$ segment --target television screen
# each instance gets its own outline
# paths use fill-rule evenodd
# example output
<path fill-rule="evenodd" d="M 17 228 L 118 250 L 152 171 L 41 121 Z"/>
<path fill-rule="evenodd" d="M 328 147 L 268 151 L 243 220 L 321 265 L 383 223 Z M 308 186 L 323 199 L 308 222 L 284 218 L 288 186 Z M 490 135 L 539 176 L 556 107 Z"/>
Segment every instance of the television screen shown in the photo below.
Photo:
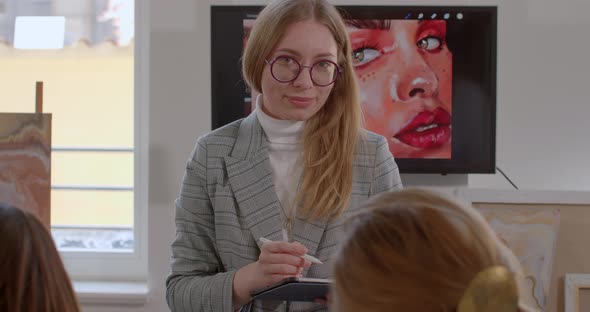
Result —
<path fill-rule="evenodd" d="M 385 136 L 402 173 L 493 173 L 495 169 L 496 48 L 496 29 L 497 7 L 428 6 L 339 6 L 351 39 L 353 64 L 360 91 L 365 128 Z M 241 75 L 240 57 L 261 6 L 211 6 L 212 125 L 214 129 L 243 117 L 251 112 L 256 94 L 246 86 Z"/>

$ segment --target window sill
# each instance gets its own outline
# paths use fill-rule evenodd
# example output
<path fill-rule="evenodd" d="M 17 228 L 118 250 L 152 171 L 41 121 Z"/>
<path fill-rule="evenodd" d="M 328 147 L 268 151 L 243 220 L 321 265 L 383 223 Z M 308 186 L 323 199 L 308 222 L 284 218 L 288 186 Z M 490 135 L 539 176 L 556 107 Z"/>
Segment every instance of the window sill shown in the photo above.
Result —
<path fill-rule="evenodd" d="M 82 305 L 90 304 L 91 305 L 142 305 L 146 304 L 148 296 L 148 290 L 147 283 L 143 282 L 116 282 L 94 281 L 73 281 L 74 289 L 78 297 L 79 303 Z"/>

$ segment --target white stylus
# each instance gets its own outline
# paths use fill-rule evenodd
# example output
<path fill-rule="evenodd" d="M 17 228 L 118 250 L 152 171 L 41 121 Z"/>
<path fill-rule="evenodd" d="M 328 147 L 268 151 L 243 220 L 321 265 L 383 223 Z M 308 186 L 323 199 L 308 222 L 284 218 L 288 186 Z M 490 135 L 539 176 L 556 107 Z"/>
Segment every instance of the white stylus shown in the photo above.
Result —
<path fill-rule="evenodd" d="M 311 262 L 317 264 L 322 264 L 323 262 L 316 258 L 310 255 L 306 254 L 300 257 L 310 261 Z M 268 243 L 272 241 L 263 237 L 260 237 L 259 240 L 262 244 Z"/>

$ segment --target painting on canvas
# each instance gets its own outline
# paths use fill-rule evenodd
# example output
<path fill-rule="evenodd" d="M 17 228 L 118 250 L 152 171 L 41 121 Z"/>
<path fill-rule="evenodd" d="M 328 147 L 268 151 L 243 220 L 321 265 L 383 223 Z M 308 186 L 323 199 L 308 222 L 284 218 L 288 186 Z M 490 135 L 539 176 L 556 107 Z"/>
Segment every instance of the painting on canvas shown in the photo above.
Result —
<path fill-rule="evenodd" d="M 531 290 L 525 294 L 525 301 L 537 309 L 545 310 L 551 279 L 552 268 L 559 225 L 559 210 L 551 207 L 542 208 L 536 207 L 524 208 L 478 208 L 492 227 L 498 234 L 500 238 L 514 253 L 522 264 L 527 287 Z"/>
<path fill-rule="evenodd" d="M 0 201 L 32 212 L 37 215 L 46 226 L 50 227 L 50 201 L 51 145 L 51 114 L 19 113 L 0 113 Z"/>

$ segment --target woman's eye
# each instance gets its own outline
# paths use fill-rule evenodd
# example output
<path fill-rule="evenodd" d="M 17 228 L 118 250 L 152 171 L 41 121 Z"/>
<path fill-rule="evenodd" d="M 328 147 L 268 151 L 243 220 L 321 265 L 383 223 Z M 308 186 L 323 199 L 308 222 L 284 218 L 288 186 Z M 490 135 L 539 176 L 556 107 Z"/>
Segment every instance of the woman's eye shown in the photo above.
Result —
<path fill-rule="evenodd" d="M 422 49 L 430 51 L 433 50 L 440 48 L 442 44 L 441 39 L 434 37 L 430 36 L 432 37 L 427 37 L 422 39 L 418 41 L 417 46 Z"/>
<path fill-rule="evenodd" d="M 275 62 L 277 62 L 281 64 L 285 64 L 286 65 L 291 64 L 295 61 L 291 58 L 289 57 L 278 57 Z"/>
<path fill-rule="evenodd" d="M 368 63 L 374 60 L 380 56 L 381 54 L 382 53 L 377 50 L 369 48 L 362 48 L 354 51 L 353 52 L 353 64 L 356 68 L 356 66 L 360 66 Z"/>

